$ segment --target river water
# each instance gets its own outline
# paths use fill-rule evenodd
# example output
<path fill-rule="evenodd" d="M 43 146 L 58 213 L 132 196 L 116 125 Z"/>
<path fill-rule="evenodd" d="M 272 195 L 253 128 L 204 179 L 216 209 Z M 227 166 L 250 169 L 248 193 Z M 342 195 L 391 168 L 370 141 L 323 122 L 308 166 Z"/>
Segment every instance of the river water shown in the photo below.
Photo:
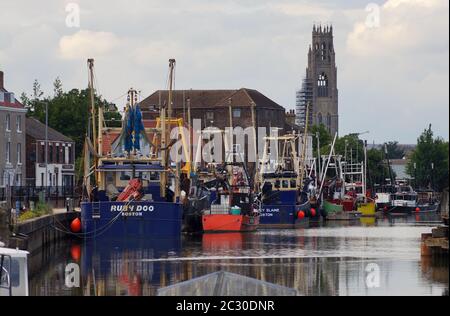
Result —
<path fill-rule="evenodd" d="M 421 257 L 421 234 L 430 232 L 439 222 L 437 217 L 414 215 L 407 217 L 377 219 L 369 218 L 353 222 L 330 222 L 303 229 L 260 230 L 254 233 L 207 234 L 200 236 L 185 236 L 176 240 L 126 240 L 102 242 L 73 240 L 64 241 L 44 249 L 30 258 L 30 295 L 155 295 L 158 289 L 217 271 L 226 271 L 294 289 L 301 295 L 448 295 L 448 260 L 433 262 L 427 257 Z M 70 263 L 76 263 L 80 270 L 79 287 L 66 287 L 65 270 Z"/>

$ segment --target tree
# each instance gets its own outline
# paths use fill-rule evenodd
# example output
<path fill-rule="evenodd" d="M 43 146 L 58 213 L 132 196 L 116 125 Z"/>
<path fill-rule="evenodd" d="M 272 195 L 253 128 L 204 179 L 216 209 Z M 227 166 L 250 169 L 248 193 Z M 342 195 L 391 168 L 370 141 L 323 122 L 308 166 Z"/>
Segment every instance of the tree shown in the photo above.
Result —
<path fill-rule="evenodd" d="M 28 109 L 28 115 L 35 118 L 44 123 L 45 121 L 45 106 L 48 102 L 48 122 L 50 127 L 60 132 L 70 138 L 75 142 L 75 150 L 77 158 L 81 155 L 85 137 L 87 133 L 89 123 L 90 107 L 90 98 L 89 89 L 80 90 L 75 89 L 65 92 L 62 89 L 62 82 L 57 78 L 54 84 L 55 92 L 55 96 L 42 99 L 30 99 L 24 93 L 22 100 Z M 105 120 L 108 127 L 120 127 L 122 117 L 115 106 L 104 99 L 100 96 L 95 96 L 95 104 L 97 108 L 101 106 L 109 111 L 105 111 Z M 36 95 L 44 95 L 40 92 L 40 86 L 36 80 L 33 86 L 33 97 Z"/>
<path fill-rule="evenodd" d="M 386 162 L 384 151 L 379 149 L 374 148 L 367 151 L 367 158 L 368 164 L 367 168 L 368 170 L 367 174 L 368 180 L 369 185 L 374 186 L 372 185 L 378 184 L 383 185 L 387 177 L 388 179 L 390 174 L 389 172 L 389 168 Z M 395 175 L 392 169 L 391 171 L 393 176 L 395 179 Z"/>
<path fill-rule="evenodd" d="M 336 141 L 335 148 L 336 154 L 342 155 L 346 160 L 356 162 L 360 162 L 364 160 L 364 141 L 360 140 L 357 134 L 350 134 L 340 138 Z"/>
<path fill-rule="evenodd" d="M 321 154 L 325 154 L 325 153 L 329 152 L 330 146 L 329 146 L 332 140 L 331 136 L 327 128 L 322 124 L 318 124 L 320 125 L 313 125 L 311 129 L 311 133 L 313 137 L 313 144 L 312 142 L 314 156 L 317 157 L 317 139 L 316 135 L 320 136 L 319 137 L 319 141 L 321 148 Z"/>
<path fill-rule="evenodd" d="M 406 172 L 414 179 L 416 187 L 431 188 L 440 191 L 448 187 L 449 177 L 449 143 L 437 136 L 435 139 L 431 124 L 419 137 L 417 141 L 417 145 L 415 149 L 412 153 L 411 158 L 407 165 Z"/>
<path fill-rule="evenodd" d="M 57 77 L 54 82 L 53 84 L 54 88 L 54 97 L 58 97 L 62 96 L 63 92 L 62 85 L 62 83 L 59 77 Z"/>
<path fill-rule="evenodd" d="M 385 144 L 387 148 L 387 159 L 403 159 L 405 155 L 405 151 L 400 147 L 398 142 L 396 141 L 392 141 L 385 143 Z"/>

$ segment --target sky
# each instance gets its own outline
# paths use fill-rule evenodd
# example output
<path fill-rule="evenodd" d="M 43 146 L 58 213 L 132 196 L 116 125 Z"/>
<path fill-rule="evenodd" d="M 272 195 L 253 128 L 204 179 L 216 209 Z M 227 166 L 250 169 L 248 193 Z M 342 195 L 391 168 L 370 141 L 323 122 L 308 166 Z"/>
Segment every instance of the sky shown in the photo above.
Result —
<path fill-rule="evenodd" d="M 0 70 L 5 71 L 5 87 L 19 95 L 23 92 L 31 94 L 33 81 L 37 78 L 47 96 L 53 93 L 52 83 L 57 76 L 61 79 L 65 89 L 86 88 L 88 80 L 87 58 L 95 58 L 96 89 L 106 98 L 121 107 L 125 102 L 124 94 L 131 87 L 139 90 L 143 99 L 156 90 L 167 88 L 168 58 L 177 59 L 175 89 L 235 89 L 244 87 L 258 90 L 287 109 L 295 109 L 295 95 L 305 74 L 313 24 L 333 24 L 338 75 L 340 135 L 369 131 L 364 137 L 370 142 L 380 143 L 394 139 L 402 143 L 414 143 L 421 132 L 431 123 L 436 135 L 448 140 L 449 134 L 449 0 L 398 0 L 350 1 L 262 0 L 61 0 L 0 0 Z"/>

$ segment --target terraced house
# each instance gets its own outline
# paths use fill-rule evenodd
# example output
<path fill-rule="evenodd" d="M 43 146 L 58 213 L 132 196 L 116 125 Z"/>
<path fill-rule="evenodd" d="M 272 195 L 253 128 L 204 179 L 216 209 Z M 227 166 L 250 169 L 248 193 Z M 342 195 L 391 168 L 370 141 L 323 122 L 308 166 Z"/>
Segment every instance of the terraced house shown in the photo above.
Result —
<path fill-rule="evenodd" d="M 4 73 L 0 70 L 0 188 L 4 188 L 8 186 L 22 186 L 24 182 L 25 172 L 25 139 L 26 141 L 25 130 L 26 110 L 22 104 L 15 98 L 15 94 L 6 90 L 4 84 Z"/>

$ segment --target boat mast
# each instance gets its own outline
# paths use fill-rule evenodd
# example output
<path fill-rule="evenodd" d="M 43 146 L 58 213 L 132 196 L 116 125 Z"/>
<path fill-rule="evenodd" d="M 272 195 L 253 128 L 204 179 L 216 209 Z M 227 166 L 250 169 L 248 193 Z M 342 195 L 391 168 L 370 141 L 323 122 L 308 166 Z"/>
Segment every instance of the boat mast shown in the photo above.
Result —
<path fill-rule="evenodd" d="M 94 174 L 97 185 L 99 180 L 99 175 L 96 170 L 98 163 L 98 158 L 99 154 L 98 147 L 96 131 L 96 115 L 95 102 L 94 79 L 94 59 L 90 58 L 87 60 L 89 71 L 89 87 L 90 95 L 91 111 L 92 129 L 91 133 L 92 137 L 92 143 L 95 154 L 93 158 L 93 162 L 94 162 L 93 166 L 95 171 Z M 100 125 L 99 128 L 100 130 Z"/>
<path fill-rule="evenodd" d="M 301 186 L 303 185 L 305 169 L 306 165 L 306 157 L 307 141 L 307 137 L 309 121 L 309 107 L 310 109 L 309 102 L 308 102 L 306 106 L 306 116 L 305 127 L 304 131 L 301 158 L 300 164 L 299 181 L 299 185 Z"/>
<path fill-rule="evenodd" d="M 173 78 L 174 70 L 176 62 L 175 59 L 170 59 L 169 62 L 169 67 L 170 71 L 169 78 L 169 82 L 168 101 L 168 109 L 167 113 L 169 121 L 172 117 L 172 102 L 173 94 L 172 96 L 173 90 Z"/>
<path fill-rule="evenodd" d="M 94 90 L 93 84 L 94 78 L 93 70 L 94 66 L 94 59 L 88 59 L 87 64 L 88 62 L 89 74 L 89 86 L 90 96 L 91 110 L 92 130 L 91 132 L 92 136 L 92 141 L 95 151 L 97 152 L 96 131 L 96 125 L 95 118 L 96 116 Z"/>

